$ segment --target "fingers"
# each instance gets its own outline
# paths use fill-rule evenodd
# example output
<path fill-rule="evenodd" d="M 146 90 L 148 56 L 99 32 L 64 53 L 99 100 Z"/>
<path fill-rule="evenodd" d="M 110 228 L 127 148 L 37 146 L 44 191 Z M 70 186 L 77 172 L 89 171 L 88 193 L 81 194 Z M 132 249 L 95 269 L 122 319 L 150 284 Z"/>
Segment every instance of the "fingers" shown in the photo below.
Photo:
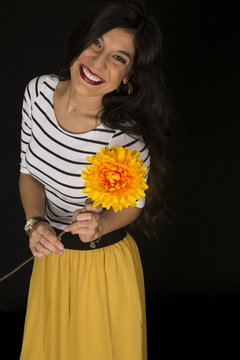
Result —
<path fill-rule="evenodd" d="M 99 205 L 96 207 L 95 207 L 91 204 L 87 204 L 84 208 L 88 211 L 95 212 L 99 213 L 100 212 L 104 209 L 103 208 L 101 205 Z"/>
<path fill-rule="evenodd" d="M 97 213 L 93 212 L 84 212 L 84 209 L 82 209 L 74 212 L 73 217 L 73 224 L 68 226 L 63 230 L 66 231 L 71 231 L 70 229 L 77 221 L 80 222 L 85 222 L 84 225 L 85 223 L 84 227 L 88 227 L 89 226 L 89 222 L 93 222 L 98 220 L 99 219 L 99 215 Z M 72 227 L 75 228 L 75 226 Z"/>
<path fill-rule="evenodd" d="M 87 204 L 84 208 L 76 210 L 73 215 L 72 217 L 73 223 L 64 228 L 65 233 L 66 232 L 71 232 L 73 235 L 78 234 L 81 240 L 81 241 L 86 242 L 92 241 L 98 237 L 99 229 L 99 218 L 100 220 L 99 214 L 102 210 L 103 209 L 101 205 L 95 207 L 91 204 Z"/>
<path fill-rule="evenodd" d="M 63 245 L 56 236 L 55 232 L 49 224 L 42 223 L 37 226 L 36 227 L 32 232 L 29 239 L 29 246 L 34 256 L 39 257 L 41 257 L 45 255 L 49 255 L 54 252 L 55 253 L 59 255 L 64 255 L 63 249 L 64 247 Z"/>
<path fill-rule="evenodd" d="M 44 254 L 38 251 L 37 250 L 37 249 L 33 247 L 33 248 L 30 247 L 32 253 L 34 257 L 42 258 L 44 255 Z"/>
<path fill-rule="evenodd" d="M 82 209 L 75 212 L 74 217 L 75 221 L 70 225 L 67 226 L 63 231 L 70 232 L 73 234 L 78 234 L 81 240 L 85 242 L 87 242 L 92 241 L 94 237 L 97 238 L 96 234 L 97 234 L 99 227 L 99 221 L 100 217 L 97 213 L 91 212 L 82 212 Z"/>
<path fill-rule="evenodd" d="M 77 220 L 73 223 L 72 224 L 67 226 L 64 230 L 66 232 L 71 232 L 72 234 L 76 234 L 80 231 L 85 234 L 90 233 L 95 230 L 98 226 L 99 219 L 99 215 L 95 214 L 94 216 L 90 214 L 90 217 L 89 214 L 87 220 L 83 220 L 83 218 L 79 215 L 77 216 Z"/>
<path fill-rule="evenodd" d="M 73 234 L 85 235 L 94 236 L 95 233 L 97 228 L 98 228 L 98 221 L 90 221 L 92 222 L 86 221 L 76 221 L 76 222 L 68 226 L 70 232 Z"/>
<path fill-rule="evenodd" d="M 77 215 L 82 214 L 86 214 L 90 212 L 98 213 L 98 214 L 102 212 L 103 208 L 101 205 L 95 207 L 91 204 L 86 204 L 84 208 L 76 210 L 73 214 L 72 219 L 73 222 L 77 221 L 77 219 Z M 85 220 L 89 220 L 89 219 L 88 215 L 87 217 L 83 217 L 80 219 L 78 221 Z"/>

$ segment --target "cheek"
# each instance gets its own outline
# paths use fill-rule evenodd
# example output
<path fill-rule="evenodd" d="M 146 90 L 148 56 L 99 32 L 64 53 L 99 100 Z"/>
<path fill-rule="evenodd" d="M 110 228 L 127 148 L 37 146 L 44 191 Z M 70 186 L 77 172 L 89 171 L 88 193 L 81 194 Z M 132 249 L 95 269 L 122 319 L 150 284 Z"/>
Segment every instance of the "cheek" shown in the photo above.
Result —
<path fill-rule="evenodd" d="M 79 63 L 83 60 L 82 59 L 86 58 L 88 55 L 89 57 L 88 50 L 84 50 L 78 57 L 76 57 L 72 65 L 72 68 L 74 68 L 78 67 Z"/>
<path fill-rule="evenodd" d="M 120 83 L 123 79 L 127 73 L 126 69 L 120 68 L 122 67 L 114 64 L 109 67 L 110 81 L 115 83 L 120 84 Z"/>
<path fill-rule="evenodd" d="M 81 61 L 79 60 L 84 59 L 86 58 L 95 56 L 95 52 L 92 50 L 94 49 L 88 48 L 84 50 L 83 50 L 81 54 L 78 56 L 77 61 Z"/>
<path fill-rule="evenodd" d="M 76 79 L 77 78 L 79 73 L 78 66 L 77 62 L 73 62 L 75 63 L 70 67 L 70 71 L 71 79 L 73 82 L 75 78 Z"/>

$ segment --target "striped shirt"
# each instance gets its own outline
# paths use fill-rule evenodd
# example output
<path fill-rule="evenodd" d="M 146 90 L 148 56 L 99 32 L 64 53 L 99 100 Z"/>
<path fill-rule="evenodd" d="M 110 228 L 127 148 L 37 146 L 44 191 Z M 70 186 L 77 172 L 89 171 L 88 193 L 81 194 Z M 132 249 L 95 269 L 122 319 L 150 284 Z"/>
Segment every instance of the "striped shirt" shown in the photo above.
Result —
<path fill-rule="evenodd" d="M 30 174 L 45 186 L 46 202 L 45 215 L 52 226 L 61 229 L 72 222 L 72 215 L 74 211 L 83 207 L 88 194 L 81 192 L 84 188 L 84 179 L 81 178 L 82 171 L 88 163 L 87 156 L 95 155 L 99 150 L 107 144 L 110 148 L 118 144 L 124 147 L 128 147 L 133 150 L 136 149 L 141 152 L 139 159 L 144 160 L 144 166 L 148 167 L 147 176 L 149 171 L 150 163 L 150 159 L 148 149 L 141 138 L 135 139 L 119 130 L 109 128 L 102 124 L 87 133 L 75 134 L 65 131 L 59 124 L 55 115 L 53 103 L 53 94 L 59 80 L 56 75 L 45 75 L 34 78 L 30 81 L 26 87 L 23 100 L 22 113 L 21 144 L 21 157 L 20 172 Z M 137 202 L 137 207 L 143 208 L 145 203 L 145 198 Z"/>

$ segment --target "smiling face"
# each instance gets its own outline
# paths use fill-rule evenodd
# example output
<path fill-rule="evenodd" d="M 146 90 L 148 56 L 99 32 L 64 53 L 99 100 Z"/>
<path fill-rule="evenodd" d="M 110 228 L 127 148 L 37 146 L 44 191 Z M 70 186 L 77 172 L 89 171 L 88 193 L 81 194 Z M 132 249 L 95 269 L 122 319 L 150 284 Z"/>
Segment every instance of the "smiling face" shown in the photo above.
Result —
<path fill-rule="evenodd" d="M 133 63 L 135 50 L 134 47 L 134 33 L 126 29 L 119 28 L 115 28 L 106 33 L 101 37 L 97 39 L 77 57 L 70 68 L 71 78 L 71 82 L 74 89 L 79 95 L 90 96 L 102 96 L 118 88 L 118 87 L 122 81 L 127 82 L 129 72 Z"/>

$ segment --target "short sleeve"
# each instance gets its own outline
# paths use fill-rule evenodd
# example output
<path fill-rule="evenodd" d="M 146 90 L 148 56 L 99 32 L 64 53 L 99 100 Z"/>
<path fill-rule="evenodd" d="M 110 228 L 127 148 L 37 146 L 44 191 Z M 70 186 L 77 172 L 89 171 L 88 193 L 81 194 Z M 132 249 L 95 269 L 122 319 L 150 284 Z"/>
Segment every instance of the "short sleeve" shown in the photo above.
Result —
<path fill-rule="evenodd" d="M 25 89 L 22 106 L 22 114 L 21 135 L 21 143 L 20 164 L 20 172 L 23 173 L 29 173 L 26 162 L 26 153 L 29 143 L 31 136 L 31 123 L 32 125 L 31 116 L 32 107 L 31 102 L 32 98 L 31 95 L 30 82 L 26 87 Z"/>
<path fill-rule="evenodd" d="M 130 148 L 132 150 L 136 150 L 140 153 L 139 160 L 143 160 L 144 164 L 144 166 L 148 168 L 147 169 L 145 177 L 147 180 L 150 168 L 150 159 L 149 150 L 147 146 L 143 140 L 142 137 L 133 137 L 119 130 L 117 130 L 115 134 L 114 134 L 109 142 L 108 146 L 110 148 L 117 145 Z M 146 197 L 144 197 L 140 200 L 136 201 L 137 205 L 136 207 L 141 208 L 145 206 Z"/>
<path fill-rule="evenodd" d="M 43 83 L 47 75 L 43 75 L 34 78 L 28 83 L 25 89 L 23 98 L 22 109 L 21 137 L 21 142 L 20 165 L 20 173 L 29 173 L 27 167 L 26 158 L 26 154 L 32 134 L 32 113 L 33 105 L 39 94 Z"/>

